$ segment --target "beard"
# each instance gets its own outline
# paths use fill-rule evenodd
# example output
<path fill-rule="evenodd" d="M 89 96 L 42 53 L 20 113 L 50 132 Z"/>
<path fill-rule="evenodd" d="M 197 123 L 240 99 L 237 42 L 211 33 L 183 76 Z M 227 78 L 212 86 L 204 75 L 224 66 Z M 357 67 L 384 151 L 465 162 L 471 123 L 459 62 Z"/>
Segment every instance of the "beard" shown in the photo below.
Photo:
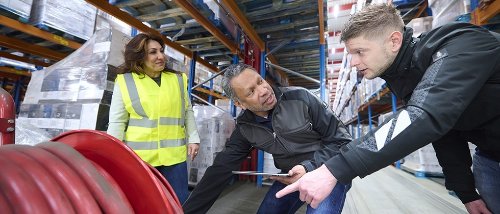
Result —
<path fill-rule="evenodd" d="M 382 75 L 393 63 L 397 55 L 393 54 L 390 52 L 386 50 L 382 53 L 384 54 L 384 59 L 386 59 L 381 66 L 377 71 L 374 71 L 374 76 L 370 79 L 373 79 Z"/>

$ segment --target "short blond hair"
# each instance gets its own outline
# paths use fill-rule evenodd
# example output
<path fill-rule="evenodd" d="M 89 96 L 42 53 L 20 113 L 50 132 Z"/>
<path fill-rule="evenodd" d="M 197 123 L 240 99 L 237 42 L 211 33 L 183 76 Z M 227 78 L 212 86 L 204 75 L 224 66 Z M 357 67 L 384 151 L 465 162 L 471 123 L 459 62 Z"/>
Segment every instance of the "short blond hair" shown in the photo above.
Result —
<path fill-rule="evenodd" d="M 401 16 L 399 11 L 391 5 L 383 4 L 373 4 L 364 8 L 360 11 L 351 16 L 343 31 L 342 30 L 341 39 L 344 42 L 350 39 L 355 38 L 362 36 L 368 38 L 379 37 L 388 31 L 398 31 L 403 33 L 404 27 L 404 23 Z"/>

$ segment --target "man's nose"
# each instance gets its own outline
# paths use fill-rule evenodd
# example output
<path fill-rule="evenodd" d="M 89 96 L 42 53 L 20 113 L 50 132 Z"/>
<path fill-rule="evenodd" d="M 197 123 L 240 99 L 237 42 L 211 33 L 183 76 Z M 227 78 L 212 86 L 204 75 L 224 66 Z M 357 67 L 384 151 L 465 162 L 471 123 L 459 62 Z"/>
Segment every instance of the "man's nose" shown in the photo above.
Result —
<path fill-rule="evenodd" d="M 259 96 L 263 96 L 267 95 L 268 91 L 268 89 L 262 85 L 258 87 Z"/>
<path fill-rule="evenodd" d="M 351 55 L 351 59 L 350 64 L 351 67 L 354 67 L 360 64 L 359 55 L 358 57 L 355 53 L 354 55 Z"/>

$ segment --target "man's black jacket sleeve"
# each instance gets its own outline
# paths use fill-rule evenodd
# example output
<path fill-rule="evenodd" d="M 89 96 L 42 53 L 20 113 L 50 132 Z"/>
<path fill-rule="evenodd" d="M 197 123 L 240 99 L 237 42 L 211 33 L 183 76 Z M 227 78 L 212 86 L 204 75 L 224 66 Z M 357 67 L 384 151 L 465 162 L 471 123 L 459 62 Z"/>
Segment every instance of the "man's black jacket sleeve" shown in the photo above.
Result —
<path fill-rule="evenodd" d="M 442 45 L 419 83 L 415 89 L 407 106 L 390 120 L 375 130 L 341 148 L 341 155 L 336 156 L 324 163 L 332 174 L 342 183 L 347 183 L 357 176 L 363 177 L 380 169 L 402 158 L 421 147 L 439 139 L 449 132 L 463 112 L 473 99 L 491 75 L 499 69 L 500 47 L 497 40 L 493 35 L 486 31 L 480 33 L 462 31 L 463 37 L 458 36 L 447 41 Z M 465 42 L 462 38 L 470 38 Z"/>
<path fill-rule="evenodd" d="M 317 168 L 332 157 L 340 153 L 340 147 L 345 144 L 349 143 L 352 139 L 350 134 L 340 120 L 336 117 L 331 109 L 323 102 L 309 92 L 307 92 L 307 100 L 309 108 L 309 113 L 311 117 L 312 125 L 313 129 L 319 133 L 322 137 L 322 148 L 314 153 L 314 159 L 304 161 L 300 164 L 305 167 L 308 172 Z"/>
<path fill-rule="evenodd" d="M 446 188 L 454 191 L 464 204 L 476 200 L 481 198 L 475 190 L 474 177 L 471 170 L 472 163 L 472 159 L 470 155 L 470 151 L 466 140 L 461 138 L 459 134 L 455 131 L 451 131 L 443 137 L 433 143 L 439 163 L 443 168 L 443 172 L 446 178 L 445 182 Z"/>
<path fill-rule="evenodd" d="M 203 177 L 191 194 L 183 206 L 184 212 L 187 214 L 202 214 L 206 213 L 217 199 L 229 182 L 232 175 L 232 170 L 238 170 L 241 163 L 251 150 L 250 144 L 242 140 L 237 126 L 233 132 L 228 143 L 226 145 L 224 150 L 217 155 L 212 166 L 208 167 Z"/>

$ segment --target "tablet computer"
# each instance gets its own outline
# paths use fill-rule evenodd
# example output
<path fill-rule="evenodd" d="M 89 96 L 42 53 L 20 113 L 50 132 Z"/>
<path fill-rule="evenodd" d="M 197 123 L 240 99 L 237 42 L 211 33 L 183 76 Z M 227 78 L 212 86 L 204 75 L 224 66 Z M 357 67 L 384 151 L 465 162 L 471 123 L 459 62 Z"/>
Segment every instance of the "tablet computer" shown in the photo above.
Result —
<path fill-rule="evenodd" d="M 246 175 L 254 175 L 271 176 L 283 176 L 288 177 L 289 175 L 285 173 L 275 173 L 265 172 L 249 171 L 232 171 L 233 174 Z"/>

